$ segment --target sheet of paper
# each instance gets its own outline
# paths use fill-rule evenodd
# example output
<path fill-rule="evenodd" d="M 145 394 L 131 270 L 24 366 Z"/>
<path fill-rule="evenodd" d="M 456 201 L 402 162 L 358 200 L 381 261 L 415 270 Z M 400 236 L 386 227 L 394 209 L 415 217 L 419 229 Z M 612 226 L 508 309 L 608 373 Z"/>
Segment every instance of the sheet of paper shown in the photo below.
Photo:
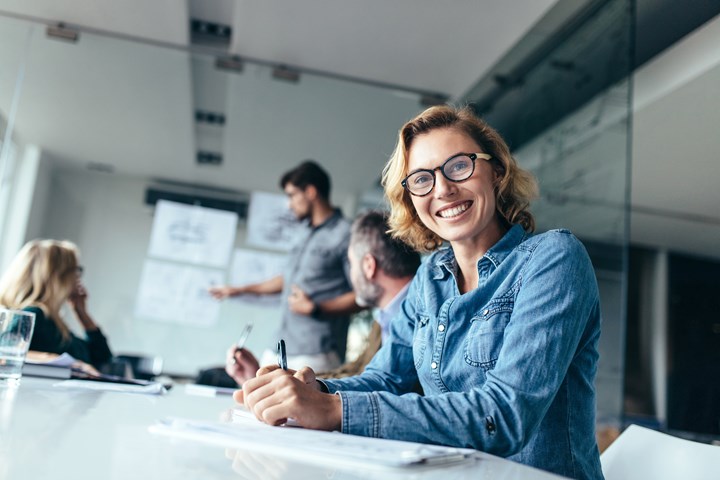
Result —
<path fill-rule="evenodd" d="M 233 256 L 233 260 L 229 277 L 230 284 L 241 286 L 264 281 L 276 276 L 284 273 L 288 261 L 286 253 L 273 253 L 247 249 L 236 249 Z M 247 303 L 269 306 L 278 306 L 280 303 L 280 294 L 272 295 L 243 295 L 236 297 L 236 301 L 241 301 Z"/>
<path fill-rule="evenodd" d="M 136 313 L 138 317 L 151 319 L 164 322 L 206 327 L 214 325 L 217 321 L 220 307 L 220 303 L 213 299 L 207 291 L 208 287 L 224 283 L 224 276 L 222 271 L 204 269 L 154 260 L 146 260 L 144 266 L 137 296 Z"/>
<path fill-rule="evenodd" d="M 231 395 L 239 389 L 237 388 L 218 387 L 198 384 L 186 384 L 184 389 L 186 394 L 192 395 L 213 397 L 220 395 Z"/>
<path fill-rule="evenodd" d="M 148 255 L 155 258 L 215 267 L 225 268 L 229 262 L 231 251 L 235 241 L 238 218 L 236 213 L 197 206 L 193 206 L 161 200 L 156 205 Z"/>
<path fill-rule="evenodd" d="M 249 411 L 244 405 L 239 405 L 230 409 L 230 420 L 235 423 L 252 422 L 256 424 L 265 425 L 256 418 L 254 414 Z M 298 426 L 298 425 L 295 419 L 291 418 L 283 425 L 288 426 Z"/>
<path fill-rule="evenodd" d="M 77 360 L 69 354 L 65 352 L 60 355 L 32 351 L 28 353 L 25 362 L 29 363 L 47 365 L 61 367 L 71 367 Z"/>
<path fill-rule="evenodd" d="M 80 389 L 100 391 L 107 391 L 129 393 L 158 395 L 166 393 L 167 389 L 160 383 L 154 383 L 147 385 L 136 385 L 116 383 L 84 380 L 66 380 L 54 384 L 53 387 L 72 389 Z"/>
<path fill-rule="evenodd" d="M 226 423 L 203 422 L 176 418 L 167 418 L 148 428 L 153 433 L 179 437 L 262 453 L 270 451 L 274 454 L 306 462 L 327 463 L 338 463 L 346 466 L 361 465 L 365 468 L 406 467 L 417 465 L 456 462 L 466 460 L 474 455 L 474 450 L 462 449 L 348 435 L 335 432 L 326 432 L 289 427 L 272 427 L 258 422 Z"/>
<path fill-rule="evenodd" d="M 281 251 L 288 251 L 299 239 L 303 237 L 307 227 L 300 223 L 295 216 L 289 209 L 287 204 L 288 200 L 285 195 L 262 192 L 253 192 L 248 209 L 247 234 L 246 245 Z"/>

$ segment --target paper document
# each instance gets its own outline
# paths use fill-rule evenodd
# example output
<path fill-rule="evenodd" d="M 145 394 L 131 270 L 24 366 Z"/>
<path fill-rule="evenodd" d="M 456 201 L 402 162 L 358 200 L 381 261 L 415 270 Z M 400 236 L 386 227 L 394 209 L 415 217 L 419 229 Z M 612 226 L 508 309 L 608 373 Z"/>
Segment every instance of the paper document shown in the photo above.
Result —
<path fill-rule="evenodd" d="M 232 395 L 239 388 L 218 387 L 198 384 L 185 384 L 185 392 L 186 394 L 202 396 L 209 396 L 211 397 L 219 395 Z"/>
<path fill-rule="evenodd" d="M 463 461 L 474 456 L 475 450 L 446 447 L 342 434 L 337 432 L 327 432 L 297 428 L 272 427 L 259 422 L 227 423 L 207 422 L 176 418 L 167 418 L 148 428 L 153 433 L 177 437 L 267 454 L 269 453 L 304 462 L 320 463 L 326 465 L 330 463 L 367 468 L 403 467 Z"/>
<path fill-rule="evenodd" d="M 129 393 L 150 394 L 157 395 L 166 393 L 167 389 L 160 383 L 154 382 L 147 385 L 137 385 L 118 383 L 91 381 L 93 380 L 67 380 L 53 384 L 53 386 L 63 388 L 119 392 Z"/>
<path fill-rule="evenodd" d="M 252 413 L 244 406 L 240 405 L 235 407 L 230 410 L 230 417 L 233 423 L 251 422 L 266 426 L 270 426 L 263 423 L 258 420 L 253 413 Z M 285 426 L 298 426 L 296 420 L 290 417 L 284 425 Z"/>
<path fill-rule="evenodd" d="M 248 210 L 246 245 L 259 247 L 265 249 L 271 249 L 283 251 L 289 251 L 294 244 L 307 233 L 307 227 L 299 221 L 288 207 L 288 200 L 286 195 L 266 192 L 253 192 Z"/>
<path fill-rule="evenodd" d="M 78 361 L 69 354 L 65 352 L 59 355 L 43 352 L 33 351 L 29 351 L 25 361 L 26 363 L 48 365 L 60 367 L 70 367 Z"/>
<path fill-rule="evenodd" d="M 148 253 L 150 257 L 219 268 L 225 268 L 229 261 L 232 248 L 235 240 L 238 218 L 236 213 L 198 206 L 192 206 L 164 200 L 159 200 L 156 205 L 152 231 Z"/>

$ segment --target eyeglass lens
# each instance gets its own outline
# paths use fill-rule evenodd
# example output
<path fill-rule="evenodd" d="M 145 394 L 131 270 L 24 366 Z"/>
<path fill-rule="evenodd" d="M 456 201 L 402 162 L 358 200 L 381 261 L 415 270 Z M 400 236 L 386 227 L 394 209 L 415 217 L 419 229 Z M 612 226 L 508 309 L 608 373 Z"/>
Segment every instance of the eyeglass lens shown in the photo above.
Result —
<path fill-rule="evenodd" d="M 461 181 L 467 179 L 472 175 L 474 168 L 474 163 L 472 159 L 465 155 L 459 155 L 446 161 L 440 168 L 443 175 L 448 179 L 452 181 Z M 407 177 L 406 184 L 409 191 L 414 194 L 423 195 L 428 193 L 433 189 L 435 182 L 435 172 L 428 170 L 422 170 L 412 174 Z"/>

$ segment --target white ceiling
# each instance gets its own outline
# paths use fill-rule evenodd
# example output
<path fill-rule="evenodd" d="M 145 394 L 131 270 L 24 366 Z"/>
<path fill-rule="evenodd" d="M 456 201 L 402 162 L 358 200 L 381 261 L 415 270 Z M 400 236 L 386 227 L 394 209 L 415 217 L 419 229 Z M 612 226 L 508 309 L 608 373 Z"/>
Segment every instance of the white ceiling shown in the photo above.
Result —
<path fill-rule="evenodd" d="M 392 147 L 397 126 L 420 109 L 417 95 L 305 75 L 297 85 L 269 80 L 269 68 L 248 64 L 241 75 L 215 71 L 211 56 L 193 55 L 166 45 L 188 45 L 190 17 L 233 25 L 230 51 L 241 56 L 368 80 L 459 96 L 472 86 L 555 4 L 555 0 L 462 0 L 446 3 L 417 0 L 346 2 L 333 1 L 169 0 L 92 0 L 0 0 L 0 12 L 17 17 L 0 19 L 0 111 L 8 116 L 18 73 L 25 64 L 23 88 L 15 128 L 21 139 L 40 145 L 52 160 L 83 166 L 92 161 L 112 166 L 117 173 L 179 180 L 237 189 L 276 191 L 278 174 L 305 158 L 317 158 L 332 174 L 338 195 L 357 195 L 372 186 Z M 720 190 L 716 186 L 720 177 L 720 135 L 716 135 L 720 95 L 720 20 L 716 19 L 642 68 L 635 77 L 636 112 L 633 121 L 632 197 L 633 207 L 632 241 L 720 258 Z M 42 25 L 17 21 L 28 17 L 77 25 L 82 31 L 79 43 L 72 44 L 47 39 Z M 192 115 L 196 108 L 216 108 L 224 105 L 228 121 L 223 131 L 198 132 Z M 194 158 L 196 148 L 214 141 L 226 156 L 222 167 L 197 167 Z M 155 46 L 126 40 L 131 37 L 155 42 Z M 23 64 L 26 44 L 30 53 Z"/>
<path fill-rule="evenodd" d="M 426 0 L 351 2 L 323 1 L 181 1 L 129 2 L 70 0 L 25 1 L 0 0 L 0 12 L 16 18 L 0 18 L 0 55 L 7 67 L 0 74 L 0 109 L 9 112 L 16 79 L 14 72 L 25 66 L 15 131 L 23 140 L 40 145 L 47 156 L 60 163 L 106 165 L 123 174 L 156 177 L 237 189 L 277 191 L 277 175 L 305 158 L 315 158 L 329 169 L 334 181 L 334 191 L 351 196 L 369 189 L 377 180 L 379 173 L 393 146 L 396 128 L 422 108 L 417 94 L 304 74 L 298 85 L 270 80 L 270 68 L 250 63 L 240 75 L 215 70 L 212 55 L 193 54 L 167 45 L 188 46 L 190 17 L 233 25 L 230 52 L 275 64 L 284 64 L 376 82 L 459 95 L 493 65 L 554 4 L 556 0 L 526 0 L 510 2 L 463 0 L 449 6 Z M 75 44 L 48 39 L 39 20 L 76 26 L 82 34 Z M 195 127 L 195 108 L 224 111 L 228 122 L 221 132 Z M 195 162 L 195 149 L 213 147 L 226 155 L 222 167 L 197 166 Z M 24 45 L 30 45 L 25 63 Z M 143 42 L 126 41 L 130 38 L 143 38 Z M 507 17 L 513 22 L 496 22 Z"/>
<path fill-rule="evenodd" d="M 329 0 L 276 0 L 266 1 L 244 0 L 192 0 L 188 2 L 175 0 L 124 0 L 120 2 L 109 0 L 0 0 L 0 11 L 50 21 L 64 22 L 81 28 L 113 33 L 171 44 L 187 46 L 189 41 L 188 29 L 190 17 L 231 25 L 233 29 L 230 53 L 275 63 L 282 63 L 325 72 L 443 93 L 456 97 L 464 92 L 555 4 L 557 0 L 514 0 L 510 2 L 498 2 L 494 0 L 455 0 L 450 4 L 429 0 L 367 0 L 362 2 Z"/>

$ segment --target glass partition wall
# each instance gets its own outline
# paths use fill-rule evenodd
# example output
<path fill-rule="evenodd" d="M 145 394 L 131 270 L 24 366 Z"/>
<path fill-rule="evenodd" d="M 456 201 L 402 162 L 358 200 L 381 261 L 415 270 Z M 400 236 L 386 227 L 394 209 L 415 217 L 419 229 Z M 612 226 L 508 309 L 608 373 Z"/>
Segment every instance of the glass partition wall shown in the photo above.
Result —
<path fill-rule="evenodd" d="M 5 239 L 14 236 L 12 225 L 12 212 L 16 206 L 14 196 L 16 188 L 14 180 L 18 172 L 19 158 L 24 154 L 14 130 L 15 120 L 22 88 L 25 69 L 25 63 L 33 30 L 29 25 L 0 17 L 0 261 L 14 248 L 7 244 L 13 240 Z"/>
<path fill-rule="evenodd" d="M 74 42 L 47 36 L 45 25 L 0 16 L 0 112 L 3 128 L 14 111 L 13 149 L 3 149 L 5 170 L 2 194 L 12 197 L 3 226 L 3 269 L 25 241 L 34 238 L 70 239 L 80 247 L 91 312 L 109 339 L 114 352 L 161 356 L 167 373 L 194 376 L 199 369 L 222 364 L 229 339 L 236 338 L 248 319 L 257 319 L 247 347 L 262 353 L 279 321 L 279 306 L 231 301 L 221 303 L 219 313 L 200 312 L 197 319 L 148 318 L 137 308 L 141 294 L 164 293 L 140 291 L 147 265 L 158 266 L 148 253 L 154 215 L 153 196 L 178 195 L 204 206 L 206 200 L 236 206 L 239 219 L 234 248 L 247 248 L 245 214 L 253 192 L 280 194 L 279 176 L 305 159 L 314 159 L 326 167 L 332 179 L 331 201 L 352 217 L 364 192 L 374 188 L 394 143 L 398 126 L 424 108 L 419 93 L 381 87 L 240 61 L 208 49 L 180 48 L 81 31 Z M 176 300 L 207 295 L 204 289 L 175 285 L 176 275 L 159 288 L 177 288 Z M 202 270 L 222 282 L 233 280 L 233 267 Z M 192 265 L 169 261 L 165 271 L 186 272 Z M 256 254 L 281 255 L 282 251 L 251 247 Z M 69 312 L 66 318 L 77 329 Z"/>
<path fill-rule="evenodd" d="M 524 41 L 533 43 L 534 53 L 518 57 L 527 45 L 522 43 L 515 48 L 517 59 L 511 54 L 486 78 L 467 94 L 466 100 L 508 139 L 512 150 L 521 165 L 531 170 L 540 181 L 540 197 L 532 204 L 539 231 L 555 228 L 568 228 L 583 241 L 593 261 L 600 290 L 603 320 L 600 344 L 600 362 L 596 381 L 598 418 L 601 423 L 619 425 L 623 410 L 623 375 L 624 335 L 629 233 L 631 110 L 632 84 L 631 78 L 634 36 L 634 2 L 626 0 L 593 3 L 571 23 L 545 39 L 530 35 Z"/>

